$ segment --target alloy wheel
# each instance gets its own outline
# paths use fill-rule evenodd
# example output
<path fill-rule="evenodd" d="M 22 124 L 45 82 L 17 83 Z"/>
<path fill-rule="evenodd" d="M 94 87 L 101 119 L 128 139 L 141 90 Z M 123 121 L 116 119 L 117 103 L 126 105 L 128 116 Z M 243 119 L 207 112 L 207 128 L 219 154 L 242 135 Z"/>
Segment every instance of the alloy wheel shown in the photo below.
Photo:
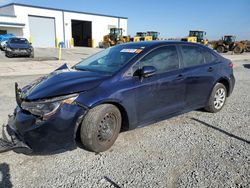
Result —
<path fill-rule="evenodd" d="M 218 110 L 222 108 L 225 102 L 226 96 L 226 90 L 225 92 L 224 88 L 221 88 L 217 89 L 217 90 L 214 97 L 214 107 Z"/>

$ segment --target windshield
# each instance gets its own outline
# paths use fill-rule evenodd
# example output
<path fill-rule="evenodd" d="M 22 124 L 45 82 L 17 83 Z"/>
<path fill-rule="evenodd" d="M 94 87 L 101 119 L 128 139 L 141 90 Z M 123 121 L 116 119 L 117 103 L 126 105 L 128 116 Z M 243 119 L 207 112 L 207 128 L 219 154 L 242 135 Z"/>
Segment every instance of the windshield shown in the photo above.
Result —
<path fill-rule="evenodd" d="M 144 37 L 148 34 L 141 32 L 137 32 L 137 36 Z"/>
<path fill-rule="evenodd" d="M 110 32 L 111 34 L 116 35 L 122 35 L 122 30 L 121 29 L 113 28 L 115 29 L 111 29 Z"/>
<path fill-rule="evenodd" d="M 230 43 L 234 42 L 235 40 L 233 36 L 225 36 L 224 39 L 225 42 Z"/>
<path fill-rule="evenodd" d="M 9 43 L 18 44 L 28 44 L 28 43 L 27 39 L 19 38 L 13 38 L 9 40 Z"/>
<path fill-rule="evenodd" d="M 143 46 L 135 45 L 132 46 L 128 45 L 119 45 L 121 46 L 117 46 L 109 48 L 98 53 L 82 61 L 74 67 L 74 68 L 78 70 L 89 71 L 94 71 L 101 72 L 107 74 L 111 74 L 111 75 L 117 71 L 125 65 L 131 59 L 141 52 L 144 48 Z"/>
<path fill-rule="evenodd" d="M 153 37 L 153 40 L 156 40 L 158 37 L 159 33 L 157 32 L 148 32 L 148 35 Z"/>
<path fill-rule="evenodd" d="M 200 39 L 204 39 L 203 38 L 204 33 L 201 31 L 190 31 L 190 36 L 195 36 Z"/>

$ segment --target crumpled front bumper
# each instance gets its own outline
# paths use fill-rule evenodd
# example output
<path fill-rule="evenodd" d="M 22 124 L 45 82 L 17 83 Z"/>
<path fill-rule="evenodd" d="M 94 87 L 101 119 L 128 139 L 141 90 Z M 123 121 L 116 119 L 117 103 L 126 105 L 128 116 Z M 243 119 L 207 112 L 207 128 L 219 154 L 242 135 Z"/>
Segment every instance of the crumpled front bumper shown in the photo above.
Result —
<path fill-rule="evenodd" d="M 3 125 L 2 130 L 2 134 L 3 138 L 1 139 L 0 140 L 0 153 L 3 152 L 11 150 L 14 150 L 19 153 L 32 153 L 32 149 L 23 141 L 20 138 L 15 132 L 9 125 L 13 120 L 11 116 L 8 123 L 8 125 Z"/>
<path fill-rule="evenodd" d="M 17 106 L 13 116 L 9 116 L 9 120 L 7 125 L 3 127 L 3 139 L 0 139 L 0 152 L 11 150 L 13 150 L 18 153 L 31 153 L 52 154 L 62 150 L 71 150 L 76 148 L 76 144 L 75 140 L 78 127 L 87 111 L 86 109 L 80 106 L 76 105 L 69 105 L 65 104 L 52 116 L 47 120 L 43 120 L 31 114 L 26 112 Z"/>

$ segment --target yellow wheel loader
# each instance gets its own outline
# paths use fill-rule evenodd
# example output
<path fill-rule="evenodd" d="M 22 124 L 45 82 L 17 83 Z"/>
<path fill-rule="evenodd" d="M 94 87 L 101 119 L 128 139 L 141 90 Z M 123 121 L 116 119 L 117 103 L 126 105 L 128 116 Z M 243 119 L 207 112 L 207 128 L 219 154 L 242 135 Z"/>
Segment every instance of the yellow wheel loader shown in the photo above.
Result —
<path fill-rule="evenodd" d="M 130 40 L 134 42 L 146 41 L 159 40 L 159 37 L 160 33 L 155 31 L 150 31 L 146 32 L 137 32 L 135 37 L 132 39 Z"/>
<path fill-rule="evenodd" d="M 103 39 L 103 40 L 102 44 L 104 48 L 110 48 L 108 47 L 113 46 L 119 44 L 130 42 L 130 37 L 128 36 L 123 36 L 123 29 L 121 28 L 111 28 L 109 34 L 104 36 Z"/>
<path fill-rule="evenodd" d="M 189 36 L 185 38 L 182 38 L 181 41 L 185 41 L 189 42 L 200 43 L 204 45 L 208 45 L 208 41 L 209 40 L 205 39 L 206 32 L 204 31 L 196 30 L 192 30 L 190 31 L 189 32 Z"/>
<path fill-rule="evenodd" d="M 144 32 L 137 32 L 135 37 L 134 37 L 132 41 L 134 42 L 147 41 L 152 41 L 153 39 L 151 38 L 153 37 L 146 34 L 148 33 Z"/>
<path fill-rule="evenodd" d="M 212 43 L 213 49 L 220 53 L 225 53 L 229 51 L 233 51 L 235 54 L 239 54 L 244 52 L 247 51 L 248 51 L 248 42 L 246 41 L 236 41 L 236 36 L 230 35 L 225 35 L 221 40 L 215 41 Z"/>
<path fill-rule="evenodd" d="M 159 38 L 160 33 L 155 31 L 148 31 L 147 34 L 148 36 L 152 36 L 152 40 L 160 40 L 160 36 Z"/>

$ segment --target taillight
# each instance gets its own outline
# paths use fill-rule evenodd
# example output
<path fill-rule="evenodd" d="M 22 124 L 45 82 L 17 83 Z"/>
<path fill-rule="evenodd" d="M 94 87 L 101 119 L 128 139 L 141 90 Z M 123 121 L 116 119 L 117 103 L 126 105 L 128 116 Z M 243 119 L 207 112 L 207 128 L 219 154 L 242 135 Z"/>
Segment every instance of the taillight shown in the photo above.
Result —
<path fill-rule="evenodd" d="M 235 65 L 231 62 L 227 65 L 231 68 L 235 67 L 233 66 Z"/>

